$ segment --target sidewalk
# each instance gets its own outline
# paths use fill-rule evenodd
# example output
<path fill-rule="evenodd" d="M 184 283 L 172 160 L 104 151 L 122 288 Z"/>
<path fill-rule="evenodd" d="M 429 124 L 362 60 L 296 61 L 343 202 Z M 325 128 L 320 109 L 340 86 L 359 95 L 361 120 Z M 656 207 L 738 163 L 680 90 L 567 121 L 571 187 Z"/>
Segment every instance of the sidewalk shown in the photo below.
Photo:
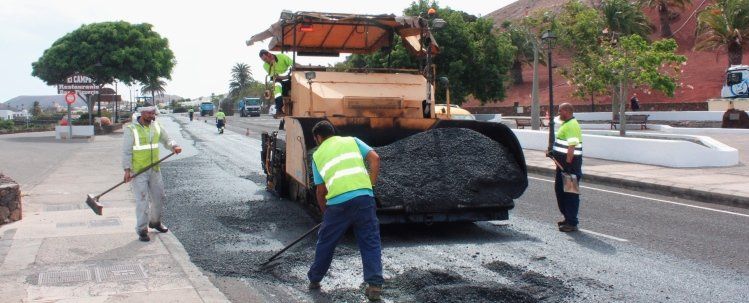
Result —
<path fill-rule="evenodd" d="M 110 135 L 98 136 L 91 142 L 57 143 L 61 146 L 68 144 L 85 145 L 70 152 L 70 156 L 60 161 L 32 186 L 23 187 L 23 220 L 0 226 L 0 302 L 229 302 L 226 298 L 190 260 L 184 248 L 172 233 L 163 234 L 150 230 L 151 242 L 139 242 L 134 230 L 135 220 L 134 202 L 130 185 L 124 185 L 102 197 L 104 216 L 96 216 L 85 204 L 86 194 L 98 194 L 122 180 L 120 160 L 122 132 Z M 15 167 L 27 167 L 16 162 Z M 5 171 L 10 177 L 14 171 Z"/>
<path fill-rule="evenodd" d="M 621 162 L 584 157 L 583 164 L 583 183 L 588 182 L 619 186 L 627 188 L 697 200 L 712 203 L 749 208 L 749 169 L 744 163 L 734 167 L 710 168 L 672 168 L 650 165 Z M 524 154 L 529 172 L 541 173 L 553 177 L 554 163 L 545 156 L 545 152 L 525 149 Z M 749 151 L 740 150 L 742 160 Z"/>

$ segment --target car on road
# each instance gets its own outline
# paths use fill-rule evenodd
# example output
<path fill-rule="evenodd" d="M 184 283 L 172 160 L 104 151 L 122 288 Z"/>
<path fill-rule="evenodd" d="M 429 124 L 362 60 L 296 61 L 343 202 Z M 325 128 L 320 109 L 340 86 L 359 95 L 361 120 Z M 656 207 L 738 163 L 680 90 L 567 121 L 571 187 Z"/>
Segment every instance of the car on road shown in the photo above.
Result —
<path fill-rule="evenodd" d="M 450 104 L 450 118 L 454 120 L 476 120 L 475 116 L 474 116 L 468 111 L 455 104 Z M 437 118 L 443 119 L 447 119 L 447 104 L 435 104 L 435 114 Z"/>

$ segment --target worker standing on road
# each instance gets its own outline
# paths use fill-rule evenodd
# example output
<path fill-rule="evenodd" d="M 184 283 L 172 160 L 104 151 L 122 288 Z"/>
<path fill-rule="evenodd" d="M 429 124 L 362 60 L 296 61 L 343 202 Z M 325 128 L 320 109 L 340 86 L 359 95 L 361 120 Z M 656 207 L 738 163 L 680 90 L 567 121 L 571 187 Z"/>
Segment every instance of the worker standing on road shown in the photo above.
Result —
<path fill-rule="evenodd" d="M 280 53 L 275 55 L 266 50 L 261 50 L 259 54 L 260 57 L 264 63 L 263 67 L 274 84 L 273 97 L 275 100 L 276 113 L 273 118 L 283 117 L 286 114 L 283 110 L 283 97 L 288 97 L 291 87 L 290 78 L 288 74 L 293 64 L 293 60 L 287 55 Z"/>
<path fill-rule="evenodd" d="M 218 129 L 219 133 L 219 134 L 223 134 L 226 122 L 226 116 L 224 112 L 223 114 L 223 111 L 219 109 L 218 113 L 216 115 L 216 125 Z"/>
<path fill-rule="evenodd" d="M 563 167 L 566 172 L 576 175 L 579 181 L 582 177 L 582 140 L 581 129 L 577 121 L 573 116 L 574 110 L 573 106 L 568 103 L 564 103 L 559 106 L 559 117 L 563 122 L 556 134 L 556 139 L 550 153 Z M 564 217 L 563 221 L 558 222 L 559 230 L 563 232 L 570 232 L 578 230 L 578 215 L 580 199 L 578 194 L 565 192 L 562 176 L 562 170 L 557 166 L 555 181 L 555 191 L 559 209 Z"/>
<path fill-rule="evenodd" d="M 314 262 L 308 272 L 310 290 L 320 289 L 320 282 L 327 272 L 332 261 L 334 250 L 339 240 L 352 225 L 362 257 L 364 281 L 369 284 L 364 294 L 371 300 L 380 300 L 383 281 L 382 271 L 380 234 L 373 189 L 379 172 L 379 156 L 372 148 L 357 138 L 336 136 L 334 127 L 327 121 L 320 121 L 313 127 L 312 134 L 319 147 L 313 154 L 312 168 L 317 200 L 323 215 L 323 221 L 319 231 Z M 368 165 L 369 173 L 364 163 L 365 159 Z"/>
<path fill-rule="evenodd" d="M 193 108 L 190 108 L 188 111 L 189 120 L 192 121 L 193 121 L 194 112 Z"/>
<path fill-rule="evenodd" d="M 164 186 L 159 166 L 155 166 L 148 171 L 133 178 L 131 177 L 159 159 L 159 143 L 178 154 L 183 150 L 171 139 L 159 123 L 155 121 L 156 109 L 151 106 L 140 108 L 140 117 L 124 129 L 124 138 L 122 163 L 124 170 L 124 182 L 133 181 L 132 186 L 136 202 L 136 231 L 140 241 L 150 241 L 146 224 L 162 233 L 169 231 L 161 222 L 165 199 Z"/>

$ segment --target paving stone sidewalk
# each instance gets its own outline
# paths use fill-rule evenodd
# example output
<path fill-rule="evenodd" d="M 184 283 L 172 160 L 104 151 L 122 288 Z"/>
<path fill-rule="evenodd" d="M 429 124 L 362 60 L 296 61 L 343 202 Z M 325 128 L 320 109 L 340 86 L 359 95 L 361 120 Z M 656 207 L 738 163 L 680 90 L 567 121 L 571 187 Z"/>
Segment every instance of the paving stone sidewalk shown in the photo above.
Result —
<path fill-rule="evenodd" d="M 130 185 L 124 185 L 102 197 L 105 215 L 97 216 L 84 204 L 87 193 L 98 194 L 122 180 L 120 157 L 122 132 L 98 137 L 85 142 L 55 143 L 47 142 L 38 134 L 28 137 L 28 144 L 34 143 L 36 137 L 48 144 L 76 144 L 79 148 L 74 149 L 36 181 L 29 180 L 27 188 L 23 188 L 23 220 L 0 226 L 0 302 L 229 302 L 226 298 L 190 260 L 182 245 L 171 233 L 162 234 L 151 230 L 151 242 L 138 242 L 134 229 L 135 222 L 134 201 Z M 13 168 L 39 168 L 32 163 L 13 163 Z M 7 149 L 24 145 L 4 144 Z M 11 177 L 13 172 L 5 171 Z"/>

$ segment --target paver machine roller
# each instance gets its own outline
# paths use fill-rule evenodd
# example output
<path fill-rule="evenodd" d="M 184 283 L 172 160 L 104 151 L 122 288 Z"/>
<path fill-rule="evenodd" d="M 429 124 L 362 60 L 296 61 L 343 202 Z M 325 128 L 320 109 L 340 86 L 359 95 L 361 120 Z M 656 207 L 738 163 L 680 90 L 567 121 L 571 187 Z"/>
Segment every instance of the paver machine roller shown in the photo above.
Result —
<path fill-rule="evenodd" d="M 477 206 L 456 205 L 452 207 L 414 210 L 399 205 L 383 207 L 386 203 L 378 202 L 378 216 L 381 223 L 500 220 L 508 218 L 508 210 L 514 207 L 513 199 L 519 197 L 527 186 L 527 172 L 522 149 L 512 131 L 502 124 L 476 121 L 437 119 L 434 112 L 434 77 L 430 62 L 440 49 L 431 32 L 433 26 L 445 25 L 442 21 L 427 17 L 397 17 L 393 15 L 361 15 L 283 11 L 280 20 L 247 41 L 247 45 L 270 39 L 268 50 L 291 52 L 295 63 L 297 56 L 336 56 L 342 53 L 364 54 L 392 50 L 397 38 L 413 55 L 421 58 L 423 68 L 413 70 L 389 68 L 336 71 L 330 68 L 295 65 L 290 72 L 291 89 L 289 96 L 284 98 L 284 110 L 286 114 L 277 131 L 263 133 L 261 155 L 267 179 L 267 188 L 281 196 L 296 200 L 318 211 L 311 174 L 312 149 L 316 146 L 310 129 L 319 121 L 328 120 L 335 126 L 338 135 L 355 136 L 374 147 L 384 146 L 418 133 L 439 128 L 468 128 L 476 131 L 505 146 L 522 172 L 523 183 L 511 193 L 509 201 L 487 201 Z"/>

